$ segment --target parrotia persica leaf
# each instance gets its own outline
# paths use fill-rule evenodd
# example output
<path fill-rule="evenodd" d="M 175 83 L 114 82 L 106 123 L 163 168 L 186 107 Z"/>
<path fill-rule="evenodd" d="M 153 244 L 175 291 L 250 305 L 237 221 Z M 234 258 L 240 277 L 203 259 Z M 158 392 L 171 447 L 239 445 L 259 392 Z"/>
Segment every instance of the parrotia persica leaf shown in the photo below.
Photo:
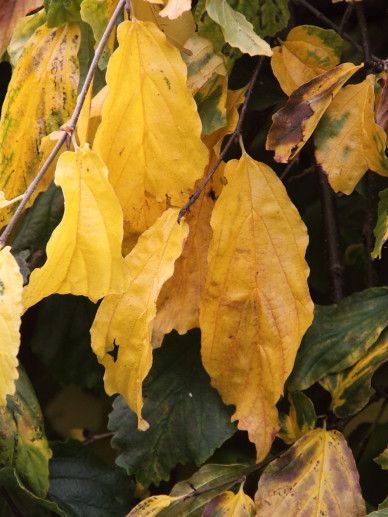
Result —
<path fill-rule="evenodd" d="M 350 368 L 338 373 L 323 378 L 320 383 L 323 387 L 331 393 L 332 397 L 331 407 L 336 416 L 343 418 L 356 414 L 366 405 L 374 391 L 371 387 L 371 379 L 376 369 L 388 360 L 388 330 L 384 330 L 376 342 L 361 359 Z"/>
<path fill-rule="evenodd" d="M 281 425 L 278 435 L 286 444 L 291 444 L 298 440 L 302 436 L 315 428 L 316 422 L 316 413 L 311 399 L 302 392 L 290 392 L 288 396 L 290 404 L 290 409 L 289 414 L 279 413 L 280 427 Z"/>
<path fill-rule="evenodd" d="M 321 119 L 314 136 L 316 148 L 315 154 L 317 161 L 322 167 L 328 177 L 329 182 L 334 191 L 349 194 L 353 191 L 358 182 L 368 169 L 388 177 L 388 159 L 385 154 L 385 146 L 386 136 L 384 130 L 375 122 L 374 107 L 375 102 L 374 89 L 374 75 L 369 75 L 364 81 L 358 84 L 345 86 L 336 96 Z"/>
<path fill-rule="evenodd" d="M 378 217 L 376 225 L 374 229 L 375 241 L 375 245 L 371 255 L 373 259 L 381 258 L 382 250 L 383 246 L 388 239 L 388 188 L 379 193 L 378 213 Z"/>
<path fill-rule="evenodd" d="M 276 404 L 283 391 L 283 385 L 292 368 L 297 350 L 303 335 L 312 321 L 313 307 L 307 287 L 308 267 L 304 257 L 308 241 L 306 229 L 296 209 L 290 200 L 283 185 L 274 172 L 266 165 L 255 161 L 243 152 L 242 159 L 229 161 L 224 169 L 227 183 L 216 203 L 211 220 L 213 235 L 209 250 L 207 278 L 200 306 L 200 318 L 203 363 L 211 378 L 213 386 L 217 388 L 226 404 L 235 404 L 236 410 L 233 419 L 239 420 L 238 428 L 248 431 L 250 439 L 256 445 L 258 462 L 266 456 L 278 430 L 278 422 Z"/>
<path fill-rule="evenodd" d="M 244 4 L 245 10 L 250 7 L 256 11 L 257 20 L 254 26 L 263 37 L 273 36 L 287 26 L 290 14 L 287 0 L 260 0 L 256 3 L 249 0 L 240 0 L 239 4 Z"/>
<path fill-rule="evenodd" d="M 298 352 L 293 371 L 288 382 L 288 388 L 292 390 L 302 390 L 306 389 L 329 373 L 339 372 L 353 365 L 364 356 L 371 346 L 375 343 L 387 324 L 388 298 L 388 287 L 372 288 L 356 293 L 344 299 L 338 304 L 327 306 L 315 306 L 315 312 L 314 321 L 303 340 Z"/>
<path fill-rule="evenodd" d="M 181 16 L 185 12 L 191 10 L 191 0 L 147 0 L 151 3 L 155 3 L 164 5 L 163 9 L 159 11 L 160 16 L 164 17 L 168 17 L 169 19 L 173 20 Z"/>
<path fill-rule="evenodd" d="M 287 39 L 281 45 L 274 48 L 271 60 L 271 67 L 284 92 L 289 96 L 297 88 L 308 82 L 317 76 L 334 67 L 340 62 L 340 58 L 342 46 L 342 40 L 334 30 L 329 30 L 310 25 L 304 25 L 293 28 L 288 34 Z"/>
<path fill-rule="evenodd" d="M 268 43 L 258 36 L 254 31 L 253 26 L 246 18 L 243 14 L 231 8 L 226 0 L 206 0 L 206 10 L 210 18 L 221 27 L 225 40 L 230 46 L 238 48 L 241 52 L 246 53 L 252 56 L 259 55 L 272 56 L 271 48 Z"/>
<path fill-rule="evenodd" d="M 109 168 L 110 180 L 123 208 L 124 218 L 132 232 L 142 232 L 154 222 L 166 206 L 166 199 L 172 206 L 182 206 L 197 179 L 201 177 L 208 160 L 208 150 L 200 139 L 201 125 L 194 101 L 186 85 L 186 68 L 178 50 L 169 43 L 163 33 L 151 22 L 126 21 L 118 27 L 119 46 L 110 59 L 107 72 L 108 94 L 102 113 L 102 122 L 97 132 L 94 147 L 100 154 Z"/>
<path fill-rule="evenodd" d="M 387 470 L 388 470 L 388 446 L 378 457 L 373 460 L 380 465 L 382 469 Z"/>
<path fill-rule="evenodd" d="M 87 296 L 95 302 L 109 294 L 123 292 L 127 285 L 128 277 L 127 266 L 121 254 L 121 245 L 123 237 L 123 220 L 120 205 L 108 179 L 108 171 L 99 156 L 86 145 L 73 152 L 67 151 L 59 158 L 55 174 L 55 182 L 63 191 L 65 207 L 63 219 L 53 232 L 47 246 L 47 260 L 43 266 L 34 270 L 31 275 L 29 285 L 25 288 L 23 299 L 26 310 L 45 297 L 55 293 Z"/>
<path fill-rule="evenodd" d="M 6 396 L 15 392 L 15 381 L 18 376 L 17 368 L 18 364 L 17 355 L 19 350 L 20 340 L 20 335 L 19 331 L 23 309 L 22 302 L 23 279 L 16 261 L 10 251 L 11 247 L 5 247 L 0 252 L 0 362 L 0 406 L 6 405 Z"/>
<path fill-rule="evenodd" d="M 351 63 L 344 63 L 318 76 L 295 90 L 284 107 L 273 115 L 273 122 L 267 137 L 266 149 L 275 151 L 275 161 L 285 163 L 294 157 L 306 143 L 326 110 L 343 85 L 362 65 L 357 66 Z"/>
<path fill-rule="evenodd" d="M 0 59 L 5 51 L 11 38 L 14 29 L 19 19 L 23 17 L 28 13 L 42 6 L 43 4 L 43 0 L 0 0 Z"/>
<path fill-rule="evenodd" d="M 15 67 L 28 41 L 31 37 L 37 28 L 44 24 L 46 20 L 46 14 L 44 10 L 40 10 L 34 14 L 20 18 L 17 23 L 13 32 L 12 37 L 7 48 L 7 52 L 9 56 L 11 64 Z"/>
<path fill-rule="evenodd" d="M 224 492 L 217 496 L 206 505 L 202 514 L 202 517 L 253 517 L 256 513 L 254 501 L 249 496 L 244 493 L 242 484 L 237 494 L 231 491 Z"/>
<path fill-rule="evenodd" d="M 337 431 L 328 431 L 321 429 L 316 429 L 303 436 L 284 454 L 270 464 L 265 470 L 260 478 L 255 498 L 257 510 L 256 517 L 270 517 L 284 515 L 295 517 L 300 517 L 307 515 L 313 517 L 323 516 L 338 517 L 363 517 L 366 512 L 359 484 L 359 478 L 355 462 L 351 452 L 342 434 Z"/>
<path fill-rule="evenodd" d="M 179 209 L 170 208 L 153 225 L 141 235 L 136 245 L 126 258 L 129 274 L 129 288 L 121 295 L 107 296 L 100 305 L 91 330 L 92 346 L 100 363 L 105 367 L 104 379 L 106 392 L 110 395 L 118 393 L 124 396 L 132 410 L 137 413 L 139 429 L 144 430 L 148 429 L 148 424 L 142 417 L 143 398 L 142 393 L 142 384 L 152 365 L 152 349 L 151 340 L 153 323 L 156 313 L 156 302 L 162 286 L 173 273 L 175 262 L 182 252 L 183 246 L 188 233 L 188 226 L 186 222 L 177 223 Z M 118 346 L 116 360 L 110 353 Z"/>
<path fill-rule="evenodd" d="M 14 71 L 2 109 L 2 116 L 0 122 L 0 190 L 4 191 L 6 198 L 11 199 L 23 193 L 37 173 L 37 166 L 42 158 L 39 148 L 42 137 L 59 128 L 70 116 L 76 102 L 79 74 L 77 54 L 80 40 L 80 30 L 77 24 L 72 24 L 49 30 L 46 25 L 39 27 L 29 41 Z M 0 210 L 0 226 L 7 222 L 12 209 Z"/>
<path fill-rule="evenodd" d="M 134 508 L 130 511 L 127 517 L 152 517 L 156 516 L 160 514 L 161 510 L 168 507 L 176 498 L 171 497 L 167 495 L 154 495 L 143 500 Z"/>
<path fill-rule="evenodd" d="M 80 10 L 81 0 L 44 0 L 44 3 L 47 14 L 47 21 L 48 27 L 57 27 L 63 24 L 81 21 Z"/>

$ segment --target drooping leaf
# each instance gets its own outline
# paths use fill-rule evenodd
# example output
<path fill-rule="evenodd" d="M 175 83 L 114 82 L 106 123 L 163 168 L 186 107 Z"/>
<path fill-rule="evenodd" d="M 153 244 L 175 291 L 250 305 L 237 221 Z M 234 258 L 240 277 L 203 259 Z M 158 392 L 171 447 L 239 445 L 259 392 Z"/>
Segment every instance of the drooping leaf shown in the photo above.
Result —
<path fill-rule="evenodd" d="M 306 334 L 298 351 L 293 371 L 288 381 L 288 388 L 294 391 L 306 389 L 329 373 L 339 372 L 353 365 L 364 356 L 369 349 L 376 341 L 387 324 L 386 316 L 388 309 L 388 287 L 371 288 L 344 298 L 340 303 L 328 306 L 316 306 L 314 320 L 312 325 Z"/>
<path fill-rule="evenodd" d="M 307 235 L 303 222 L 275 173 L 265 164 L 256 162 L 244 153 L 241 159 L 228 162 L 225 169 L 227 183 L 216 203 L 211 220 L 213 235 L 208 257 L 208 271 L 200 308 L 200 324 L 202 336 L 202 355 L 204 365 L 225 403 L 236 405 L 236 412 L 233 418 L 239 421 L 238 428 L 248 431 L 250 439 L 256 445 L 258 461 L 265 457 L 278 430 L 276 403 L 283 391 L 283 385 L 292 368 L 301 339 L 312 320 L 313 307 L 307 288 L 308 267 L 304 257 L 307 244 Z M 276 293 L 272 288 L 276 278 Z"/>
<path fill-rule="evenodd" d="M 123 292 L 127 284 L 127 271 L 125 262 L 121 255 L 121 245 L 123 236 L 122 213 L 118 200 L 108 180 L 108 171 L 99 156 L 86 145 L 73 152 L 68 151 L 62 154 L 58 162 L 55 177 L 56 184 L 62 188 L 65 202 L 65 209 L 62 221 L 54 231 L 47 245 L 47 260 L 43 267 L 33 271 L 28 285 L 24 291 L 24 305 L 26 309 L 52 293 L 88 296 L 94 303 L 108 294 Z"/>
<path fill-rule="evenodd" d="M 342 46 L 342 40 L 338 34 L 334 30 L 322 28 L 310 25 L 302 25 L 292 29 L 288 34 L 286 39 L 281 45 L 274 48 L 271 60 L 271 66 L 274 74 L 279 82 L 281 87 L 286 94 L 290 96 L 293 91 L 314 78 L 339 64 Z"/>
<path fill-rule="evenodd" d="M 150 228 L 141 235 L 136 245 L 126 258 L 129 274 L 129 288 L 121 295 L 106 296 L 99 308 L 91 330 L 92 346 L 100 363 L 105 367 L 104 383 L 106 392 L 110 395 L 117 393 L 123 395 L 131 408 L 138 415 L 138 428 L 145 431 L 149 425 L 142 417 L 143 398 L 142 393 L 142 384 L 152 365 L 152 348 L 151 343 L 152 327 L 156 312 L 156 302 L 162 286 L 173 273 L 175 261 L 181 254 L 188 231 L 188 225 L 183 221 L 179 225 L 177 219 L 179 210 L 170 208 Z M 111 352 L 118 346 L 117 357 L 112 357 Z"/>
<path fill-rule="evenodd" d="M 128 475 L 134 475 L 143 486 L 169 479 L 171 470 L 178 464 L 189 463 L 199 465 L 203 464 L 223 442 L 235 433 L 236 427 L 230 423 L 231 410 L 224 406 L 218 394 L 210 385 L 210 381 L 201 364 L 198 340 L 183 343 L 177 339 L 171 338 L 171 343 L 164 344 L 162 348 L 154 352 L 154 363 L 149 375 L 144 384 L 143 390 L 145 401 L 143 413 L 151 428 L 144 432 L 138 431 L 136 414 L 131 411 L 123 398 L 117 397 L 113 404 L 113 412 L 110 414 L 108 428 L 115 433 L 111 444 L 121 452 L 115 462 L 126 470 Z"/>
<path fill-rule="evenodd" d="M 328 178 L 330 184 L 334 191 L 349 194 L 353 191 L 358 182 L 368 169 L 388 177 L 388 159 L 385 154 L 385 144 L 386 136 L 384 130 L 374 121 L 374 76 L 369 75 L 364 81 L 358 84 L 346 86 L 338 93 L 322 118 L 315 133 L 316 150 L 315 154 L 317 161 L 322 167 Z"/>
<path fill-rule="evenodd" d="M 320 75 L 293 91 L 286 105 L 272 116 L 273 122 L 267 137 L 266 149 L 275 151 L 275 160 L 284 164 L 294 157 L 305 144 L 313 132 L 324 113 L 336 95 L 344 84 L 362 65 L 357 66 L 351 63 L 344 63 Z"/>
<path fill-rule="evenodd" d="M 382 250 L 385 243 L 388 239 L 388 188 L 379 193 L 378 214 L 377 222 L 374 229 L 375 241 L 375 245 L 371 255 L 373 259 L 381 258 Z"/>
<path fill-rule="evenodd" d="M 374 461 L 380 465 L 382 469 L 387 470 L 388 470 L 388 446 Z"/>
<path fill-rule="evenodd" d="M 288 396 L 290 404 L 290 409 L 289 414 L 279 413 L 280 429 L 278 435 L 285 443 L 290 444 L 294 443 L 302 436 L 316 427 L 316 415 L 313 403 L 309 397 L 302 392 L 290 392 Z"/>
<path fill-rule="evenodd" d="M 259 55 L 271 56 L 272 52 L 268 43 L 255 33 L 252 25 L 243 14 L 235 10 L 228 4 L 227 0 L 206 0 L 206 10 L 210 18 L 220 26 L 226 42 L 233 47 L 237 47 L 241 52 L 246 53 L 252 56 Z"/>
<path fill-rule="evenodd" d="M 7 396 L 7 407 L 0 407 L 0 426 L 1 430 L 0 441 L 0 468 L 5 467 L 13 468 L 23 484 L 37 496 L 42 498 L 46 496 L 49 484 L 48 475 L 48 463 L 51 453 L 44 432 L 43 417 L 37 400 L 29 379 L 23 370 L 19 368 L 19 377 L 16 383 L 16 394 Z"/>
<path fill-rule="evenodd" d="M 361 359 L 350 368 L 338 373 L 324 377 L 320 382 L 323 387 L 331 393 L 332 399 L 331 407 L 336 416 L 343 418 L 356 414 L 366 405 L 374 391 L 371 387 L 371 379 L 373 374 L 383 363 L 388 361 L 388 331 L 384 331 L 376 342 Z"/>
<path fill-rule="evenodd" d="M 23 17 L 19 19 L 15 27 L 10 41 L 7 48 L 7 52 L 9 56 L 11 64 L 15 67 L 23 51 L 29 40 L 37 28 L 44 24 L 46 20 L 46 14 L 44 10 L 40 10 L 35 14 Z"/>
<path fill-rule="evenodd" d="M 118 469 L 107 465 L 89 451 L 85 445 L 75 441 L 53 443 L 53 457 L 50 462 L 50 485 L 49 496 L 65 510 L 67 516 L 78 517 L 121 517 L 128 511 L 133 495 L 133 482 Z"/>
<path fill-rule="evenodd" d="M 18 264 L 10 252 L 11 248 L 7 246 L 0 251 L 0 356 L 0 407 L 6 404 L 6 397 L 15 393 L 15 382 L 18 377 L 18 362 L 17 358 L 20 342 L 20 335 L 19 330 L 21 322 L 21 317 L 23 309 L 22 302 L 23 278 L 19 270 Z"/>
<path fill-rule="evenodd" d="M 44 3 L 47 14 L 47 24 L 49 28 L 57 27 L 64 24 L 81 21 L 80 11 L 80 7 L 82 0 L 44 0 Z"/>
<path fill-rule="evenodd" d="M 109 91 L 103 108 L 102 121 L 97 133 L 94 145 L 109 168 L 111 182 L 123 208 L 124 216 L 132 232 L 141 232 L 150 226 L 165 208 L 167 198 L 174 207 L 183 205 L 196 180 L 202 176 L 208 157 L 207 149 L 200 139 L 201 126 L 194 101 L 186 87 L 186 68 L 178 50 L 168 43 L 164 36 L 154 24 L 148 22 L 128 21 L 120 25 L 118 31 L 119 47 L 113 54 L 108 67 L 107 80 Z"/>
<path fill-rule="evenodd" d="M 257 510 L 257 517 L 280 515 L 290 515 L 290 508 L 295 517 L 305 515 L 327 515 L 331 517 L 340 517 L 344 516 L 361 517 L 365 515 L 365 505 L 361 493 L 356 465 L 351 452 L 342 434 L 337 431 L 328 431 L 321 429 L 316 429 L 303 436 L 285 453 L 267 467 L 260 478 L 255 498 Z"/>
<path fill-rule="evenodd" d="M 0 58 L 2 57 L 8 45 L 18 20 L 30 12 L 42 6 L 44 0 L 0 0 Z"/>
<path fill-rule="evenodd" d="M 206 505 L 202 514 L 203 517 L 210 517 L 214 516 L 221 517 L 252 517 L 256 514 L 255 509 L 255 505 L 253 501 L 249 496 L 245 494 L 241 485 L 237 494 L 231 491 L 224 492 L 214 498 Z"/>
<path fill-rule="evenodd" d="M 6 198 L 11 199 L 23 193 L 37 173 L 37 168 L 42 158 L 39 148 L 42 137 L 59 128 L 69 117 L 75 105 L 79 76 L 77 54 L 79 46 L 80 32 L 77 25 L 73 24 L 54 29 L 48 29 L 45 25 L 37 29 L 29 41 L 14 71 L 2 109 L 2 117 L 0 121 L 0 190 L 4 191 Z M 0 226 L 7 221 L 14 208 L 0 210 Z M 45 187 L 41 185 L 37 190 L 35 195 Z"/>

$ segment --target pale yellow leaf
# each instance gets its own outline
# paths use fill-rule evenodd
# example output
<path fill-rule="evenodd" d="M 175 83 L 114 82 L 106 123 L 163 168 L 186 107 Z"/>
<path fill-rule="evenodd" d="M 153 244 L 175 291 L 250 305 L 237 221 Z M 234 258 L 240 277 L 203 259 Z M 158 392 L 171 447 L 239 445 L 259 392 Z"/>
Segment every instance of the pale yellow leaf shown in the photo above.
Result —
<path fill-rule="evenodd" d="M 138 427 L 143 430 L 148 429 L 148 424 L 142 417 L 143 400 L 142 395 L 142 384 L 152 365 L 152 351 L 151 340 L 153 323 L 156 313 L 156 304 L 159 293 L 166 280 L 172 276 L 176 259 L 180 256 L 188 231 L 188 225 L 183 220 L 179 225 L 177 221 L 179 210 L 171 208 L 163 213 L 161 217 L 146 231 L 140 237 L 136 245 L 126 258 L 130 279 L 128 288 L 123 294 L 108 296 L 102 302 L 98 310 L 91 331 L 92 347 L 99 361 L 105 368 L 104 382 L 106 391 L 110 396 L 117 392 L 125 397 L 129 405 L 138 417 Z M 116 361 L 110 354 L 116 345 L 118 348 Z"/>
<path fill-rule="evenodd" d="M 206 505 L 201 517 L 251 517 L 255 516 L 255 505 L 253 500 L 249 496 L 244 493 L 242 485 L 236 495 L 233 491 L 227 491 L 220 494 L 213 499 Z"/>
<path fill-rule="evenodd" d="M 108 180 L 108 171 L 99 156 L 86 145 L 73 152 L 67 151 L 59 158 L 55 174 L 55 182 L 63 191 L 65 206 L 64 216 L 61 222 L 53 232 L 47 245 L 47 260 L 43 267 L 33 270 L 29 283 L 24 292 L 24 305 L 26 309 L 52 293 L 80 295 L 86 296 L 95 302 L 109 294 L 124 292 L 128 280 L 126 264 L 121 255 L 121 246 L 123 235 L 123 226 L 122 212 L 117 198 Z"/>
<path fill-rule="evenodd" d="M 127 517 L 154 517 L 158 515 L 163 509 L 168 507 L 173 501 L 178 499 L 178 497 L 173 497 L 166 495 L 156 495 L 143 500 L 136 506 L 131 510 Z"/>
<path fill-rule="evenodd" d="M 123 208 L 124 218 L 133 233 L 140 233 L 152 224 L 168 204 L 175 206 L 183 205 L 192 189 L 196 180 L 201 177 L 208 160 L 208 150 L 200 139 L 201 125 L 194 100 L 186 87 L 186 68 L 178 50 L 169 43 L 163 34 L 152 22 L 122 22 L 118 29 L 119 48 L 112 54 L 107 73 L 108 95 L 103 107 L 102 120 L 95 139 L 94 146 L 109 168 L 111 182 Z"/>
<path fill-rule="evenodd" d="M 0 0 L 0 58 L 1 58 L 7 47 L 13 33 L 13 31 L 19 19 L 27 14 L 43 5 L 43 0 Z"/>
<path fill-rule="evenodd" d="M 313 308 L 307 285 L 308 267 L 304 257 L 308 241 L 306 229 L 296 209 L 290 200 L 283 185 L 274 172 L 265 164 L 256 162 L 244 153 L 241 159 L 229 161 L 226 166 L 225 175 L 227 181 L 215 206 L 211 220 L 213 234 L 208 257 L 208 271 L 200 308 L 200 321 L 203 363 L 211 378 L 213 386 L 217 388 L 226 404 L 233 404 L 237 407 L 233 418 L 239 421 L 238 428 L 248 431 L 250 440 L 256 444 L 258 461 L 266 456 L 278 430 L 277 410 L 275 406 L 283 391 L 284 383 L 292 369 L 296 353 L 305 332 L 312 320 Z"/>
<path fill-rule="evenodd" d="M 292 517 L 318 517 L 322 516 L 333 517 L 362 517 L 366 515 L 365 506 L 361 493 L 359 482 L 359 477 L 354 459 L 343 435 L 337 431 L 327 431 L 323 429 L 316 429 L 303 436 L 289 449 L 282 456 L 270 463 L 261 476 L 255 498 L 257 511 L 256 517 L 279 517 L 283 516 Z"/>
<path fill-rule="evenodd" d="M 21 316 L 23 309 L 22 301 L 23 279 L 16 261 L 12 254 L 9 247 L 5 247 L 0 252 L 0 357 L 0 406 L 6 405 L 6 396 L 14 394 L 15 390 L 15 382 L 18 377 L 18 373 L 17 368 L 18 364 L 17 355 L 19 350 L 20 340 L 20 335 L 19 330 L 21 322 Z"/>
<path fill-rule="evenodd" d="M 77 23 L 49 29 L 44 25 L 38 28 L 30 39 L 14 70 L 2 110 L 2 117 L 0 121 L 0 190 L 4 191 L 6 198 L 11 199 L 22 194 L 35 176 L 42 157 L 38 151 L 43 137 L 58 129 L 70 117 L 76 102 L 79 74 L 77 54 L 80 40 L 80 29 Z M 12 210 L 2 210 L 0 214 L 0 226 L 7 222 Z M 34 196 L 45 187 L 40 185 Z"/>
<path fill-rule="evenodd" d="M 162 0 L 162 2 L 156 2 L 159 3 L 163 3 L 164 5 L 163 9 L 159 12 L 160 16 L 169 18 L 169 19 L 173 20 L 181 16 L 185 12 L 191 10 L 191 0 Z"/>

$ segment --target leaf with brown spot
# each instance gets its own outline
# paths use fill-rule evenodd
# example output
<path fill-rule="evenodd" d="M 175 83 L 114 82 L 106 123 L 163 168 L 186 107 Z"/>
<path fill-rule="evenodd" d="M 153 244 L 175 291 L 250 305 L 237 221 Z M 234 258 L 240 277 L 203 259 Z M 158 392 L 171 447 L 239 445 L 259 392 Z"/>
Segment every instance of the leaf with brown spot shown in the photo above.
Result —
<path fill-rule="evenodd" d="M 303 436 L 289 449 L 282 456 L 270 463 L 261 476 L 255 498 L 257 512 L 256 517 L 273 517 L 277 516 L 298 517 L 306 516 L 311 517 L 363 517 L 366 513 L 359 483 L 359 477 L 354 459 L 343 435 L 337 431 L 327 431 L 323 429 L 316 429 Z"/>
<path fill-rule="evenodd" d="M 286 105 L 273 115 L 273 122 L 267 137 L 266 149 L 275 151 L 275 161 L 282 163 L 286 163 L 298 153 L 310 137 L 324 113 L 337 93 L 349 78 L 359 69 L 363 66 L 350 63 L 344 63 L 318 76 L 307 83 L 301 86 L 292 93 Z"/>

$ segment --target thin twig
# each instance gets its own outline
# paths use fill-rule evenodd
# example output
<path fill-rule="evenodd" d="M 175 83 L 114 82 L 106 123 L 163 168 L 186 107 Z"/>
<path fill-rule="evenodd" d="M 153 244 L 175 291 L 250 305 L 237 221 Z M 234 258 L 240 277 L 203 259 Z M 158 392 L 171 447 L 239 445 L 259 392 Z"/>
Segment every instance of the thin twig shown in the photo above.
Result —
<path fill-rule="evenodd" d="M 289 173 L 293 167 L 295 165 L 299 162 L 300 158 L 300 156 L 298 153 L 297 155 L 293 157 L 279 176 L 281 180 L 284 180 L 285 178 Z"/>
<path fill-rule="evenodd" d="M 358 1 L 354 3 L 355 8 L 362 39 L 362 46 L 365 62 L 370 61 L 372 57 L 370 49 L 369 37 L 368 32 L 367 24 L 364 12 L 362 3 Z"/>
<path fill-rule="evenodd" d="M 354 6 L 353 3 L 349 3 L 345 11 L 338 29 L 338 33 L 342 36 L 342 35 L 347 24 L 353 11 Z"/>
<path fill-rule="evenodd" d="M 106 432 L 104 433 L 93 435 L 86 439 L 85 440 L 83 443 L 83 445 L 88 445 L 95 442 L 100 440 L 109 438 L 113 437 L 114 433 L 115 432 Z"/>
<path fill-rule="evenodd" d="M 242 126 L 247 112 L 247 108 L 255 85 L 265 57 L 261 57 L 258 62 L 250 82 L 244 102 L 242 106 L 238 122 L 236 127 L 232 134 L 230 135 L 227 143 L 221 152 L 219 157 L 198 189 L 192 194 L 187 202 L 180 211 L 178 217 L 178 221 L 179 223 L 199 197 L 224 159 L 233 143 L 236 141 L 241 134 Z"/>
<path fill-rule="evenodd" d="M 0 238 L 0 250 L 4 247 L 10 235 L 35 189 L 55 158 L 62 146 L 65 142 L 69 135 L 73 133 L 82 109 L 88 91 L 104 49 L 118 17 L 126 4 L 126 0 L 120 0 L 109 22 L 97 47 L 79 96 L 73 113 L 66 127 L 62 128 L 63 132 L 60 138 L 38 173 L 25 192 L 21 201 L 13 216 L 4 230 Z"/>
<path fill-rule="evenodd" d="M 363 438 L 359 443 L 357 450 L 354 455 L 358 464 L 361 458 L 365 448 L 369 440 L 375 429 L 384 415 L 385 411 L 388 406 L 388 399 L 383 400 L 383 401 L 379 411 L 376 416 L 375 420 L 374 420 L 366 433 Z"/>

